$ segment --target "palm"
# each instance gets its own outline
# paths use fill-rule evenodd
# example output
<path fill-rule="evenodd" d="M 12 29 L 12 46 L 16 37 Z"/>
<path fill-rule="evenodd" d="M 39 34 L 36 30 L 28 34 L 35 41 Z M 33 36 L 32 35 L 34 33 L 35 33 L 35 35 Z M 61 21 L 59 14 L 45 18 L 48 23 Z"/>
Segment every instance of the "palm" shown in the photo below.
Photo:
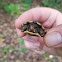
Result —
<path fill-rule="evenodd" d="M 24 13 L 16 20 L 15 25 L 17 29 L 17 34 L 18 32 L 19 37 L 23 37 L 25 40 L 25 44 L 28 48 L 39 47 L 40 47 L 47 52 L 54 54 L 56 54 L 56 49 L 54 48 L 49 48 L 46 46 L 45 46 L 43 38 L 40 38 L 26 35 L 20 31 L 22 30 L 20 29 L 21 25 L 22 24 L 28 21 L 34 21 L 32 20 L 39 21 L 46 29 L 48 34 L 49 30 L 50 32 L 51 30 L 52 29 L 58 25 L 62 24 L 62 19 L 61 18 L 62 16 L 60 12 L 56 10 L 50 8 L 46 8 L 42 7 L 43 8 L 35 8 L 28 11 Z M 33 43 L 33 41 L 34 41 L 34 42 Z"/>

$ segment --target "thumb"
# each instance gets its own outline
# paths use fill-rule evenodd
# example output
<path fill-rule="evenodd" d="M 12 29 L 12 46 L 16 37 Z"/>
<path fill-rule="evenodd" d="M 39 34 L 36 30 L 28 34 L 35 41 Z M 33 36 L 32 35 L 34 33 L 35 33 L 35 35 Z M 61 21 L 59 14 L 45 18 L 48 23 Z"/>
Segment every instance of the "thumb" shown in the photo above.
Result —
<path fill-rule="evenodd" d="M 59 25 L 53 28 L 48 31 L 44 38 L 45 45 L 47 45 L 49 47 L 62 47 L 62 25 Z"/>

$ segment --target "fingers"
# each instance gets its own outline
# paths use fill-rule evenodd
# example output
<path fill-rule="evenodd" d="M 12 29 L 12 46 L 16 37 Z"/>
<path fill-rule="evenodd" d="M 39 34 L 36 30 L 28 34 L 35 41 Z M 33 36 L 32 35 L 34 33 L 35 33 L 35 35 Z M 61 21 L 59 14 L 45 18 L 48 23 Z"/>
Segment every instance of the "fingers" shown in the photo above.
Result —
<path fill-rule="evenodd" d="M 50 8 L 46 8 L 42 7 L 44 8 L 34 8 L 30 10 L 29 10 L 24 13 L 19 17 L 18 16 L 18 20 L 17 18 L 15 24 L 16 28 L 20 28 L 22 26 L 20 25 L 28 21 L 38 21 L 43 22 L 47 20 L 50 15 L 51 9 Z"/>
<path fill-rule="evenodd" d="M 62 13 L 58 13 L 57 17 L 56 18 L 56 26 L 62 24 Z"/>
<path fill-rule="evenodd" d="M 44 50 L 44 51 L 54 55 L 57 55 L 62 56 L 62 48 L 50 48 L 44 45 L 43 40 L 44 39 L 36 37 L 32 36 L 29 36 L 27 35 L 22 38 L 25 40 L 25 46 L 29 49 L 34 49 L 39 48 Z M 42 48 L 40 48 L 40 47 L 41 47 Z"/>
<path fill-rule="evenodd" d="M 36 43 L 25 40 L 25 46 L 29 49 L 33 49 L 31 48 L 35 49 L 33 48 L 39 48 L 40 47 L 40 43 L 38 42 L 34 42 Z"/>
<path fill-rule="evenodd" d="M 56 52 L 57 51 L 53 48 L 48 48 L 48 47 L 44 45 L 43 50 L 48 53 L 55 55 L 57 55 Z"/>
<path fill-rule="evenodd" d="M 52 54 L 57 55 L 56 52 L 57 51 L 53 48 L 49 48 L 46 46 L 45 46 L 43 42 L 43 38 L 33 37 L 35 36 L 29 36 L 27 35 L 23 37 L 25 44 L 25 45 L 28 49 L 37 50 L 37 49 L 44 50 L 44 51 L 49 53 Z M 39 52 L 39 54 L 40 54 L 40 53 Z"/>
<path fill-rule="evenodd" d="M 26 36 L 23 37 L 23 38 L 25 42 L 25 46 L 30 49 L 31 48 L 42 48 L 44 44 L 43 42 L 43 38 L 41 38 L 33 36 L 26 35 Z"/>
<path fill-rule="evenodd" d="M 48 33 L 46 34 L 44 38 L 45 44 L 49 47 L 62 47 L 62 25 L 59 25 L 55 27 L 48 31 Z"/>
<path fill-rule="evenodd" d="M 62 57 L 62 47 L 54 48 L 49 48 L 46 46 L 44 46 L 43 49 L 45 52 L 55 55 L 60 56 Z"/>
<path fill-rule="evenodd" d="M 59 11 L 49 8 L 42 7 L 40 8 L 34 8 L 30 10 L 29 10 L 24 13 L 19 17 L 17 18 L 19 19 L 16 19 L 15 25 L 18 30 L 19 28 L 19 34 L 18 32 L 19 37 L 25 36 L 24 35 L 24 33 L 20 32 L 21 30 L 21 24 L 22 24 L 28 21 L 38 21 L 42 24 L 43 24 L 44 27 L 49 28 L 53 25 L 56 20 L 56 17 L 58 13 L 61 13 Z"/>
<path fill-rule="evenodd" d="M 43 23 L 43 26 L 46 28 L 50 28 L 54 25 L 52 24 L 55 24 L 56 19 L 58 14 L 59 14 L 59 12 L 55 10 L 54 11 L 52 10 L 48 19 L 48 20 Z"/>
<path fill-rule="evenodd" d="M 17 32 L 17 33 L 20 38 L 24 36 L 25 34 L 21 32 L 21 30 L 16 28 Z"/>

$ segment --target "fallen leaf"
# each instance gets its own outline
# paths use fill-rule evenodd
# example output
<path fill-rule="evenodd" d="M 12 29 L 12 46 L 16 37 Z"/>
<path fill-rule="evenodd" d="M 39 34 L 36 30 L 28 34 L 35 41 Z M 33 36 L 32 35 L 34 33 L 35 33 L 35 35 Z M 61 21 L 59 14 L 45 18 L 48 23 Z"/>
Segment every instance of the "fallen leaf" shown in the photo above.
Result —
<path fill-rule="evenodd" d="M 2 39 L 0 39 L 0 47 L 2 45 L 4 40 Z"/>
<path fill-rule="evenodd" d="M 24 62 L 20 60 L 16 60 L 16 62 Z"/>

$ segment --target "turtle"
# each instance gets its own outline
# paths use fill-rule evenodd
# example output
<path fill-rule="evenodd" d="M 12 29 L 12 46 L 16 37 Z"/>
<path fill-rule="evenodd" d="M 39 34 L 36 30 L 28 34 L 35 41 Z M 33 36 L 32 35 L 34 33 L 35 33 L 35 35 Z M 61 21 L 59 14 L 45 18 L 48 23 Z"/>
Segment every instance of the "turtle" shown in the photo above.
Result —
<path fill-rule="evenodd" d="M 21 26 L 21 31 L 25 33 L 26 34 L 28 34 L 32 36 L 43 37 L 45 36 L 46 32 L 45 28 L 42 26 L 42 24 L 36 21 L 28 21 L 30 22 L 23 23 Z"/>

